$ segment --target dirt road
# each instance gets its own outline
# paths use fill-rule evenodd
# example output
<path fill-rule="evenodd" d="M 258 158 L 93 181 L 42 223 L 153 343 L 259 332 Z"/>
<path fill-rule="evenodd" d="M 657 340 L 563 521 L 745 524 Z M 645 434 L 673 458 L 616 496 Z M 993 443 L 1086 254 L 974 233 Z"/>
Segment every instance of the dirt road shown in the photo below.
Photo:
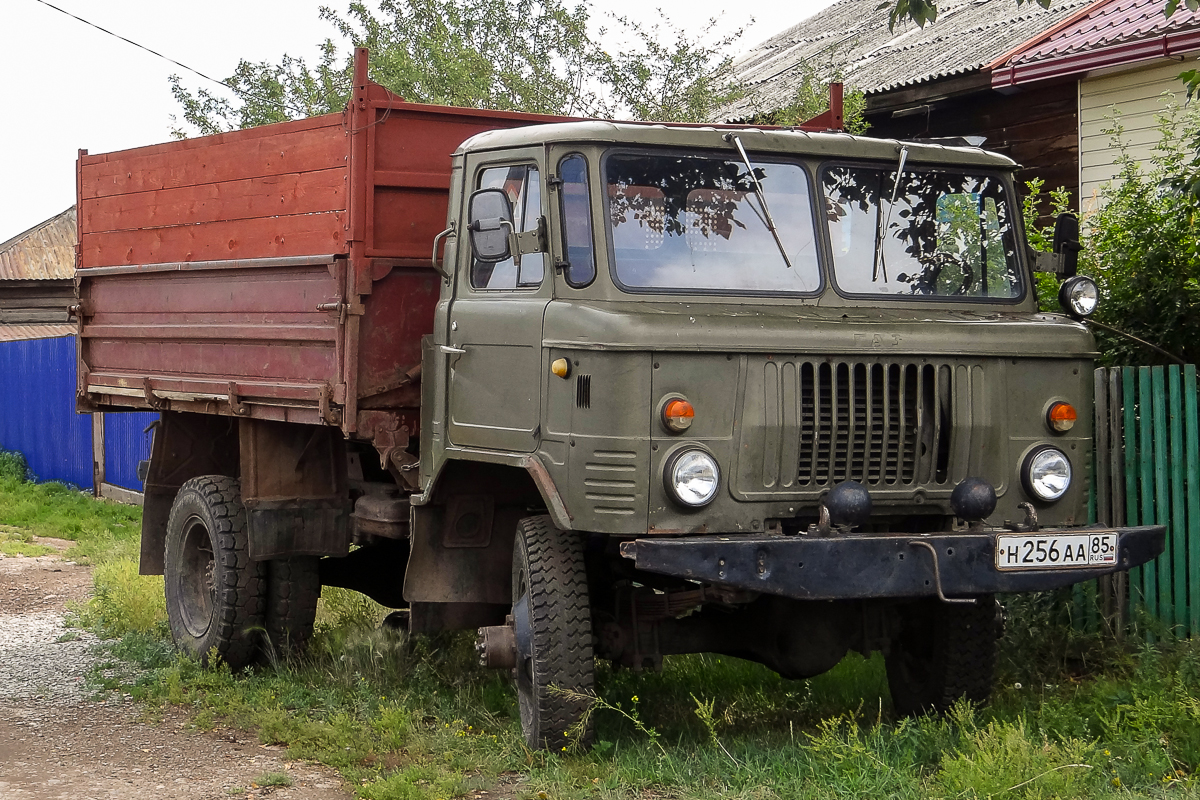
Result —
<path fill-rule="evenodd" d="M 267 796 L 300 800 L 344 800 L 351 796 L 336 773 L 324 766 L 288 761 L 282 748 L 261 746 L 251 735 L 238 731 L 197 732 L 190 730 L 185 714 L 173 709 L 150 721 L 145 709 L 119 695 L 99 702 L 88 698 L 82 680 L 94 662 L 94 636 L 62 627 L 67 602 L 85 600 L 92 585 L 88 569 L 54 556 L 35 557 L 0 557 L 0 797 L 4 800 L 126 800 L 133 798 L 178 798 L 182 800 L 209 800 Z M 286 773 L 292 786 L 255 787 L 256 779 L 271 773 Z M 64 551 L 70 542 L 39 539 Z"/>

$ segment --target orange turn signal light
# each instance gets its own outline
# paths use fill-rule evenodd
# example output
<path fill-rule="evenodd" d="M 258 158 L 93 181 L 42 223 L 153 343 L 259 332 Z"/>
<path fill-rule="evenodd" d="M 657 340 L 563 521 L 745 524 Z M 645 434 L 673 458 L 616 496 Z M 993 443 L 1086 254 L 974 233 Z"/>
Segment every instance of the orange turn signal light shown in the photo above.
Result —
<path fill-rule="evenodd" d="M 1064 402 L 1055 402 L 1050 408 L 1047 415 L 1047 420 L 1051 429 L 1057 432 L 1066 432 L 1071 430 L 1077 420 L 1077 411 L 1071 404 Z"/>
<path fill-rule="evenodd" d="M 663 407 L 662 415 L 663 423 L 667 430 L 673 433 L 681 433 L 690 428 L 694 418 L 694 408 L 690 402 L 681 398 L 675 398 L 668 401 Z"/>
<path fill-rule="evenodd" d="M 565 358 L 560 358 L 553 361 L 550 368 L 552 374 L 565 379 L 570 375 L 570 362 Z"/>

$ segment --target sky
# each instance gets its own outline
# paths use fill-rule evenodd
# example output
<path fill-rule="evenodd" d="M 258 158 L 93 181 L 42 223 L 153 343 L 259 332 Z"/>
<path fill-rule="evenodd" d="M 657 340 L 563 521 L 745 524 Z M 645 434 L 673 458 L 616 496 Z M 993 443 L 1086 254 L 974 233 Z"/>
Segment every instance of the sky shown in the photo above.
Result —
<path fill-rule="evenodd" d="M 80 148 L 99 153 L 167 141 L 179 107 L 170 94 L 168 75 L 179 74 L 188 88 L 223 89 L 176 65 L 87 25 L 35 0 L 0 0 L 0 108 L 5 109 L 0 129 L 6 190 L 0 193 L 0 243 L 67 209 L 75 200 L 75 159 Z M 315 63 L 318 43 L 335 34 L 331 25 L 318 17 L 321 4 L 343 12 L 350 0 L 206 0 L 186 3 L 175 0 L 46 0 L 54 5 L 214 78 L 230 76 L 239 59 L 276 62 L 285 52 Z M 653 25 L 665 16 L 693 35 L 708 31 L 708 19 L 719 17 L 709 36 L 746 28 L 735 50 L 744 50 L 826 7 L 834 0 L 747 0 L 734 4 L 717 0 L 592 0 L 592 19 L 603 20 L 607 11 Z"/>

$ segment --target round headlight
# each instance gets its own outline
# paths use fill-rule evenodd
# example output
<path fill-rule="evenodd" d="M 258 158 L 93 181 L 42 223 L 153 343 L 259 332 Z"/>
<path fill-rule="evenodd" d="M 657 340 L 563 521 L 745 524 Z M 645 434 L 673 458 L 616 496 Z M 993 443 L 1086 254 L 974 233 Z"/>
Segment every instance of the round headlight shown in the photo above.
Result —
<path fill-rule="evenodd" d="M 709 453 L 696 449 L 685 449 L 676 453 L 668 460 L 664 474 L 665 487 L 674 500 L 686 507 L 697 508 L 705 505 L 712 501 L 716 494 L 719 482 L 719 469 L 716 461 Z"/>
<path fill-rule="evenodd" d="M 1065 281 L 1060 288 L 1059 297 L 1060 305 L 1067 314 L 1078 320 L 1089 316 L 1096 310 L 1099 299 L 1099 292 L 1098 287 L 1094 280 L 1086 276 L 1076 275 Z"/>
<path fill-rule="evenodd" d="M 1062 497 L 1070 486 L 1072 474 L 1070 462 L 1064 453 L 1055 448 L 1047 446 L 1033 451 L 1025 460 L 1022 472 L 1025 489 L 1037 499 L 1048 502 L 1057 500 Z"/>

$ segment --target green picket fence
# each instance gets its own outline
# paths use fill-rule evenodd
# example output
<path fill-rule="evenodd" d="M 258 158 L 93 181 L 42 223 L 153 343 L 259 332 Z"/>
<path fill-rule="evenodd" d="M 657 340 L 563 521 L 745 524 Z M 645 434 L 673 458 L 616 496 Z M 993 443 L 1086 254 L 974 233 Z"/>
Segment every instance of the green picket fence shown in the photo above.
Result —
<path fill-rule="evenodd" d="M 1095 468 L 1093 478 L 1093 519 L 1103 524 L 1128 525 L 1165 524 L 1167 529 L 1166 549 L 1156 561 L 1077 590 L 1076 597 L 1094 617 L 1097 605 L 1118 631 L 1124 631 L 1127 621 L 1154 620 L 1145 629 L 1178 636 L 1200 636 L 1200 421 L 1197 410 L 1197 374 L 1195 365 L 1160 367 L 1129 367 L 1095 370 Z"/>

